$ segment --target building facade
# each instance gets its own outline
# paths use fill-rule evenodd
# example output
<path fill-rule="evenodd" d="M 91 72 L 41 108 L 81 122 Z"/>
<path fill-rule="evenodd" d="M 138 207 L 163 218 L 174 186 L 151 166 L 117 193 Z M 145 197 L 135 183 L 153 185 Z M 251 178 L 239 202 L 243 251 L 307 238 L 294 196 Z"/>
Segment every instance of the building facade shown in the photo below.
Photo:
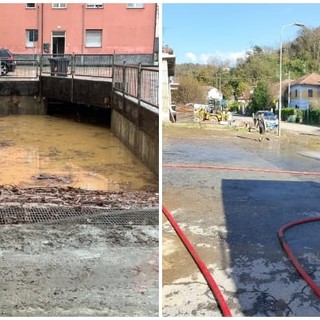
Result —
<path fill-rule="evenodd" d="M 320 75 L 316 74 L 317 73 L 312 73 L 312 74 L 304 76 L 296 80 L 291 82 L 290 86 L 288 88 L 289 93 L 288 94 L 289 99 L 288 103 L 289 107 L 291 107 L 303 110 L 307 110 L 312 103 L 316 103 L 318 106 L 320 99 Z"/>
<path fill-rule="evenodd" d="M 166 46 L 162 48 L 162 103 L 162 107 L 163 121 L 166 122 L 170 121 L 175 122 L 176 118 L 175 106 L 172 100 L 172 94 L 171 96 L 172 90 L 177 89 L 178 85 L 177 83 L 173 82 L 175 71 L 175 66 L 176 58 L 174 54 L 172 49 Z"/>
<path fill-rule="evenodd" d="M 73 3 L 0 3 L 1 16 L 0 25 L 0 47 L 7 48 L 14 54 L 26 55 L 31 54 L 147 54 L 158 56 L 157 22 L 157 3 L 89 3 L 85 4 Z"/>

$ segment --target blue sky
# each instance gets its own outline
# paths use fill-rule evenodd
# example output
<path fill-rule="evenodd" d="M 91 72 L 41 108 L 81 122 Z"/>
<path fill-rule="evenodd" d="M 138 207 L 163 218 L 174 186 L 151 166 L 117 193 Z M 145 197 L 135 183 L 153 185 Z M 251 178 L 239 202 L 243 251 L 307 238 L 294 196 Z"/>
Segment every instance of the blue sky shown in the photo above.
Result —
<path fill-rule="evenodd" d="M 320 27 L 320 3 L 284 3 L 280 4 L 274 3 L 185 3 L 162 3 L 162 14 L 163 44 L 173 48 L 177 63 L 185 63 L 189 62 L 200 63 L 206 63 L 212 59 L 219 62 L 227 60 L 232 61 L 242 56 L 255 45 L 279 48 L 281 35 L 281 29 L 284 25 L 297 22 L 302 23 L 309 28 Z M 300 27 L 290 26 L 283 29 L 283 42 L 292 40 L 298 35 Z"/>

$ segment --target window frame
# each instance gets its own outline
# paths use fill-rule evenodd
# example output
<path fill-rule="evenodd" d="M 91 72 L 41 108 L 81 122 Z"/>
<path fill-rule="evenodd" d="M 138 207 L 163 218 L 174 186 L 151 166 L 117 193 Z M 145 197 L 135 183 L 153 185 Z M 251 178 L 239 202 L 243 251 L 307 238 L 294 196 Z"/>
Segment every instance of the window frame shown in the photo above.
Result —
<path fill-rule="evenodd" d="M 104 3 L 87 3 L 86 6 L 87 9 L 103 9 L 104 7 Z"/>
<path fill-rule="evenodd" d="M 101 29 L 86 29 L 85 32 L 85 48 L 102 48 L 102 42 L 103 30 Z M 101 43 L 97 44 L 93 42 L 93 44 L 88 43 L 88 33 L 92 32 L 91 33 L 95 32 L 99 32 L 100 42 Z M 94 38 L 94 35 L 91 34 L 91 38 L 93 36 Z"/>
<path fill-rule="evenodd" d="M 313 89 L 308 89 L 308 98 L 312 98 L 313 96 Z"/>
<path fill-rule="evenodd" d="M 32 41 L 28 40 L 30 39 L 30 32 L 33 31 L 37 31 L 38 33 L 38 29 L 26 29 L 25 32 L 26 30 L 25 37 L 25 47 L 28 48 L 35 48 L 35 42 L 39 41 L 38 40 L 36 41 Z"/>
<path fill-rule="evenodd" d="M 144 9 L 144 3 L 139 3 L 139 2 L 137 3 L 127 3 L 126 5 L 127 9 Z"/>
<path fill-rule="evenodd" d="M 52 9 L 66 9 L 67 7 L 67 3 L 52 3 Z"/>
<path fill-rule="evenodd" d="M 26 7 L 24 8 L 29 9 L 36 9 L 36 3 L 26 3 Z M 27 6 L 29 5 L 34 5 L 32 6 Z"/>

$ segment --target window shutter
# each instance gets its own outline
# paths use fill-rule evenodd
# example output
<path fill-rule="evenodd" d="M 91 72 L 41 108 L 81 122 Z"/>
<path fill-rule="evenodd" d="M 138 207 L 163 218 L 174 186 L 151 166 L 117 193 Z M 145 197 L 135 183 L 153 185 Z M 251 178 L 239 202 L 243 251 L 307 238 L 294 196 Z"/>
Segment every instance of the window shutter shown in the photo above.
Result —
<path fill-rule="evenodd" d="M 86 47 L 101 47 L 102 45 L 102 30 L 87 30 L 86 33 Z"/>

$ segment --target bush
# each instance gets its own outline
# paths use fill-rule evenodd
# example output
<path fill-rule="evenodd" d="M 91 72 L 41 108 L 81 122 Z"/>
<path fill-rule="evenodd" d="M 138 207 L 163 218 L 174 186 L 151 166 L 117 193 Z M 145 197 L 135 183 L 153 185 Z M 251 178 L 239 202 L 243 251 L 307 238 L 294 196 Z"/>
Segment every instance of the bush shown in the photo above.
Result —
<path fill-rule="evenodd" d="M 238 102 L 235 102 L 228 104 L 228 108 L 230 112 L 237 113 L 239 108 L 239 104 Z"/>
<path fill-rule="evenodd" d="M 304 123 L 315 125 L 320 125 L 320 108 L 315 108 L 313 109 L 312 109 L 304 111 Z"/>
<path fill-rule="evenodd" d="M 282 108 L 282 110 L 281 117 L 282 121 L 286 121 L 290 118 L 288 117 L 295 115 L 298 123 L 299 122 L 302 121 L 303 117 L 304 119 L 304 112 L 302 110 L 293 108 Z"/>
<path fill-rule="evenodd" d="M 192 77 L 188 76 L 184 76 L 180 78 L 179 79 L 179 86 L 177 91 L 172 91 L 172 96 L 173 102 L 174 100 L 176 104 L 199 103 L 206 103 L 206 92 L 205 87 L 200 84 L 197 80 Z"/>

